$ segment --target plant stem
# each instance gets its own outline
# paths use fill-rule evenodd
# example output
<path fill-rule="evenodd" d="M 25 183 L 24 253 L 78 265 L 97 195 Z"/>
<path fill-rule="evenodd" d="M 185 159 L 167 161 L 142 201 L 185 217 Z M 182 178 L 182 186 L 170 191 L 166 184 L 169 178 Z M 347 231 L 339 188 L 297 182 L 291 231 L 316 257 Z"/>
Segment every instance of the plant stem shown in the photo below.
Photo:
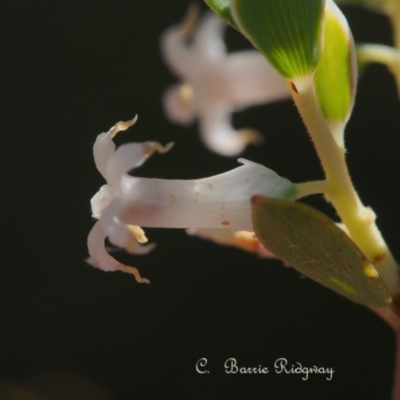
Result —
<path fill-rule="evenodd" d="M 389 6 L 388 14 L 391 20 L 393 32 L 393 36 L 394 46 L 399 53 L 400 51 L 400 2 L 397 0 L 392 0 Z M 396 339 L 395 363 L 394 374 L 394 378 L 392 396 L 392 400 L 400 400 L 400 328 L 395 329 Z M 399 96 L 400 98 L 400 60 L 393 64 L 393 66 L 391 69 L 396 81 Z"/>
<path fill-rule="evenodd" d="M 397 0 L 392 0 L 389 6 L 389 16 L 391 20 L 392 25 L 393 35 L 394 47 L 400 52 L 400 2 Z M 400 98 L 400 59 L 395 64 L 391 70 L 394 75 L 396 82 L 399 96 Z"/>
<path fill-rule="evenodd" d="M 400 60 L 400 52 L 394 48 L 390 46 L 383 45 L 377 44 L 365 44 L 357 46 L 357 54 L 358 58 L 361 63 L 379 63 L 387 66 L 395 76 Z"/>
<path fill-rule="evenodd" d="M 315 94 L 312 76 L 296 80 L 289 85 L 293 98 L 307 128 L 323 167 L 326 177 L 326 184 L 325 197 L 332 203 L 341 219 L 348 229 L 350 236 L 378 271 L 391 294 L 400 293 L 397 271 L 397 265 L 375 223 L 375 217 L 372 211 L 364 206 L 360 200 L 353 186 L 347 167 L 344 148 L 336 141 L 321 111 Z"/>
<path fill-rule="evenodd" d="M 321 180 L 323 181 L 312 181 L 300 183 L 296 184 L 297 192 L 297 199 L 311 195 L 316 194 L 322 194 L 326 192 L 328 188 L 328 184 L 326 180 Z"/>
<path fill-rule="evenodd" d="M 385 64 L 393 74 L 396 82 L 399 98 L 400 96 L 400 9 L 400 0 L 393 0 L 387 4 L 387 14 L 391 20 L 393 32 L 394 49 L 387 46 L 379 45 L 363 45 L 358 50 L 358 55 L 362 61 L 371 62 L 379 62 Z M 395 296 L 392 307 L 383 309 L 372 309 L 394 329 L 396 341 L 394 376 L 392 394 L 392 400 L 400 400 L 400 322 L 398 304 L 398 296 Z"/>
<path fill-rule="evenodd" d="M 369 63 L 374 62 L 386 65 L 390 71 L 393 75 L 395 79 L 397 87 L 397 91 L 400 98 L 400 51 L 392 47 L 379 44 L 365 44 L 357 47 L 357 54 L 360 61 Z"/>

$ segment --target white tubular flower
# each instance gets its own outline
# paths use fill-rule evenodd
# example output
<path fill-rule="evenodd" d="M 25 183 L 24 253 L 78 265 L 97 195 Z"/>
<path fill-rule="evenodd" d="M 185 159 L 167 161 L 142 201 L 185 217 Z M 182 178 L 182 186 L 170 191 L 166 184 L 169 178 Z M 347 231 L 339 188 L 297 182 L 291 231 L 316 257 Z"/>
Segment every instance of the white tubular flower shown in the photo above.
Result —
<path fill-rule="evenodd" d="M 161 47 L 164 60 L 174 74 L 182 80 L 180 84 L 170 87 L 166 92 L 163 99 L 164 108 L 167 116 L 172 122 L 188 126 L 198 117 L 203 142 L 213 151 L 226 156 L 235 156 L 242 152 L 248 143 L 260 143 L 263 137 L 254 130 L 246 129 L 237 131 L 232 127 L 230 117 L 231 113 L 250 106 L 286 99 L 290 97 L 289 91 L 284 81 L 259 52 L 252 50 L 227 54 L 223 38 L 223 34 L 226 24 L 214 14 L 208 13 L 202 18 L 193 35 L 193 39 L 190 44 L 186 43 L 195 21 L 196 17 L 192 11 L 183 24 L 168 29 L 162 36 Z"/>
<path fill-rule="evenodd" d="M 97 138 L 93 148 L 95 164 L 98 170 L 107 181 L 107 185 L 102 186 L 99 191 L 91 200 L 92 214 L 94 218 L 99 219 L 103 212 L 110 204 L 114 197 L 121 195 L 120 182 L 121 177 L 132 168 L 140 166 L 154 151 L 165 152 L 171 148 L 172 144 L 165 147 L 155 142 L 148 142 L 140 144 L 133 144 L 122 146 L 119 151 L 120 155 L 119 160 L 115 156 L 115 145 L 112 138 L 119 132 L 127 129 L 135 123 L 137 119 L 136 116 L 133 120 L 126 122 L 119 122 L 112 128 L 108 132 L 100 134 Z M 107 253 L 104 242 L 107 236 L 99 221 L 97 222 L 92 229 L 88 237 L 88 248 L 90 256 L 88 263 L 105 271 L 120 271 L 133 274 L 138 282 L 142 282 L 149 283 L 147 279 L 141 277 L 137 269 L 120 263 Z M 141 243 L 146 243 L 147 239 L 140 227 L 136 226 L 126 225 L 123 229 L 129 229 L 135 239 L 130 241 L 126 248 L 130 252 L 136 254 L 146 254 L 154 248 L 154 245 L 141 246 Z"/>
<path fill-rule="evenodd" d="M 133 273 L 139 281 L 146 281 L 141 278 L 137 270 L 119 263 L 106 252 L 104 241 L 107 236 L 110 242 L 135 254 L 146 254 L 153 246 L 142 246 L 147 240 L 141 227 L 180 228 L 190 228 L 202 235 L 220 243 L 235 245 L 258 253 L 267 255 L 262 249 L 256 251 L 255 242 L 249 236 L 253 230 L 250 199 L 253 195 L 261 195 L 292 199 L 296 197 L 296 186 L 264 166 L 243 159 L 239 160 L 243 165 L 228 172 L 208 178 L 193 180 L 168 180 L 133 177 L 127 174 L 132 168 L 140 166 L 154 151 L 165 152 L 171 148 L 171 144 L 164 147 L 157 142 L 135 143 L 120 146 L 116 151 L 112 138 L 118 131 L 126 129 L 136 121 L 134 120 L 124 123 L 120 122 L 107 133 L 99 135 L 94 146 L 95 164 L 108 183 L 91 200 L 93 216 L 98 219 L 88 238 L 88 246 L 92 264 L 105 271 L 118 270 Z M 228 228 L 227 235 L 221 232 Z M 248 231 L 241 234 L 235 231 Z"/>

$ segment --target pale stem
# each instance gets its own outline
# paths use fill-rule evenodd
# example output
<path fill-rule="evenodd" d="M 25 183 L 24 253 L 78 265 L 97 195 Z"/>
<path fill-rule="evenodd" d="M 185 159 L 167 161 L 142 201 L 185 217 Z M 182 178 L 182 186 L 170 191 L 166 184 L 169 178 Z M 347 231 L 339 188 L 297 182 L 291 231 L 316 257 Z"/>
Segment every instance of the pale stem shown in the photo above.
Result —
<path fill-rule="evenodd" d="M 393 32 L 393 39 L 395 48 L 400 52 L 400 4 L 399 0 L 392 0 L 390 5 L 390 9 L 389 16 L 391 20 Z M 392 71 L 394 75 L 396 82 L 399 96 L 400 98 L 400 61 L 398 61 Z"/>
<path fill-rule="evenodd" d="M 388 14 L 392 24 L 393 33 L 394 49 L 388 46 L 378 45 L 363 45 L 358 48 L 358 56 L 361 62 L 378 62 L 386 65 L 393 74 L 396 81 L 398 93 L 400 98 L 400 17 L 400 4 L 399 0 L 392 0 L 388 6 Z M 393 388 L 392 395 L 392 400 L 400 400 L 400 319 L 396 312 L 394 307 L 383 309 L 372 309 L 376 312 L 394 329 L 396 336 L 395 362 Z"/>
<path fill-rule="evenodd" d="M 321 194 L 325 193 L 328 189 L 328 182 L 325 180 L 321 181 L 312 181 L 300 183 L 296 184 L 297 192 L 297 199 L 311 195 L 317 194 Z"/>
<path fill-rule="evenodd" d="M 352 239 L 376 268 L 391 294 L 400 293 L 397 271 L 397 265 L 375 223 L 375 218 L 373 212 L 362 204 L 353 186 L 347 167 L 344 150 L 336 141 L 328 126 L 319 106 L 314 90 L 312 76 L 301 79 L 297 79 L 290 86 L 293 98 L 307 128 L 323 167 L 326 177 L 326 184 L 325 197 L 332 203 L 341 219 L 346 226 Z"/>
<path fill-rule="evenodd" d="M 394 45 L 398 52 L 400 52 L 400 2 L 397 0 L 392 0 L 390 7 L 390 13 L 389 13 L 391 20 L 393 32 L 393 37 Z M 396 348 L 395 357 L 394 380 L 392 398 L 394 400 L 400 400 L 400 329 L 395 330 L 396 334 Z M 400 61 L 397 61 L 392 69 L 396 82 L 399 96 L 400 98 Z"/>
<path fill-rule="evenodd" d="M 392 47 L 384 45 L 376 44 L 365 44 L 357 47 L 357 54 L 358 58 L 361 63 L 380 63 L 386 65 L 395 76 L 400 60 L 400 52 Z"/>
<path fill-rule="evenodd" d="M 367 44 L 358 46 L 357 51 L 358 58 L 361 63 L 369 63 L 373 62 L 382 64 L 387 66 L 387 67 L 393 75 L 395 79 L 399 97 L 400 97 L 400 37 L 395 40 L 398 42 L 397 49 L 390 46 L 375 44 Z M 397 32 L 395 36 L 399 36 L 399 33 Z M 400 32 L 400 27 L 396 29 Z"/>

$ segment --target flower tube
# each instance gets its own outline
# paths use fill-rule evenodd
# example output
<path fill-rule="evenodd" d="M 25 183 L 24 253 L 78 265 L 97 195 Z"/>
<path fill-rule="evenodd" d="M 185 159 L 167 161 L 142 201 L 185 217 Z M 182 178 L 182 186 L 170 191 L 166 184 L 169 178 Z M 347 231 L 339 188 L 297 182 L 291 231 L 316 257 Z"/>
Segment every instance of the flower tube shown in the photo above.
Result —
<path fill-rule="evenodd" d="M 142 243 L 148 242 L 141 227 L 178 228 L 192 229 L 192 233 L 201 232 L 200 236 L 207 236 L 217 242 L 231 241 L 231 244 L 244 248 L 252 242 L 245 234 L 234 236 L 233 232 L 240 231 L 253 232 L 250 198 L 255 195 L 292 199 L 296 198 L 296 186 L 262 165 L 243 159 L 238 159 L 243 165 L 222 174 L 197 180 L 170 180 L 134 177 L 127 174 L 131 169 L 139 166 L 155 151 L 162 153 L 170 149 L 171 145 L 163 146 L 156 142 L 134 143 L 120 146 L 116 151 L 112 138 L 118 131 L 126 129 L 136 121 L 133 120 L 125 123 L 119 123 L 107 133 L 99 135 L 94 146 L 96 166 L 105 178 L 107 182 L 91 200 L 93 216 L 99 220 L 89 236 L 88 245 L 92 263 L 104 270 L 120 270 L 133 273 L 127 266 L 122 266 L 105 251 L 104 240 L 107 236 L 111 243 L 135 254 L 145 254 L 153 248 Z M 229 229 L 228 235 L 221 235 L 220 229 Z"/>

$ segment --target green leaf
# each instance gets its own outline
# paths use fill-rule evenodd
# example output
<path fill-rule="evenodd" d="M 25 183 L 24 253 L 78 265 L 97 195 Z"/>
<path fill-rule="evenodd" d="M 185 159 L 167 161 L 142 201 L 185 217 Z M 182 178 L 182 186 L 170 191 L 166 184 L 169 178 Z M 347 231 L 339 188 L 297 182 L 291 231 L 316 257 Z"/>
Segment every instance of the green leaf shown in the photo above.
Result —
<path fill-rule="evenodd" d="M 221 18 L 223 19 L 233 27 L 238 30 L 240 30 L 239 29 L 236 23 L 232 17 L 232 15 L 230 9 L 230 0 L 205 0 L 206 4 Z"/>
<path fill-rule="evenodd" d="M 299 78 L 309 75 L 314 71 L 318 63 L 322 47 L 322 28 L 324 4 L 325 0 L 232 0 L 231 4 L 233 17 L 240 29 L 271 63 L 281 75 L 288 79 Z"/>
<path fill-rule="evenodd" d="M 252 200 L 252 214 L 254 229 L 257 237 L 263 245 L 275 255 L 304 275 L 312 279 L 351 300 L 366 306 L 383 307 L 389 306 L 391 302 L 391 296 L 374 268 L 350 238 L 330 219 L 318 211 L 304 204 L 285 200 L 255 196 Z"/>
<path fill-rule="evenodd" d="M 332 2 L 327 4 L 325 15 L 324 42 L 324 47 L 314 78 L 316 93 L 321 109 L 326 119 L 331 122 L 347 122 L 353 106 L 357 81 L 356 72 L 356 62 L 354 45 L 352 37 L 345 18 L 336 5 Z"/>

